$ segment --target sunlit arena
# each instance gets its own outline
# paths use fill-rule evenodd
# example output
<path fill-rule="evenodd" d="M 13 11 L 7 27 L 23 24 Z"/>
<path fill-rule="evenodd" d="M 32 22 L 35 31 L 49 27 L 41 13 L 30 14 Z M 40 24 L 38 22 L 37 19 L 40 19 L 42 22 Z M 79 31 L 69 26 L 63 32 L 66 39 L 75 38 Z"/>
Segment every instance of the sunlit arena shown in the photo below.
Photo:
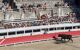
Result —
<path fill-rule="evenodd" d="M 0 50 L 6 50 L 4 49 L 9 50 L 79 50 L 80 48 L 80 1 L 78 0 L 0 0 Z"/>

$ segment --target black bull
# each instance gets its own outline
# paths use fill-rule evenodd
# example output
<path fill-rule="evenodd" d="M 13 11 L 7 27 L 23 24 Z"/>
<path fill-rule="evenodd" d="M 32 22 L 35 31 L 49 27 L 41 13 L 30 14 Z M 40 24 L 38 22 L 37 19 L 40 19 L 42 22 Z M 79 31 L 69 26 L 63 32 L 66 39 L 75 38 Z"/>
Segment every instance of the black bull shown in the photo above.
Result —
<path fill-rule="evenodd" d="M 68 39 L 69 42 L 71 40 L 73 43 L 72 36 L 73 35 L 61 34 L 57 34 L 59 35 L 57 36 L 62 38 L 60 39 L 65 41 L 65 39 Z"/>

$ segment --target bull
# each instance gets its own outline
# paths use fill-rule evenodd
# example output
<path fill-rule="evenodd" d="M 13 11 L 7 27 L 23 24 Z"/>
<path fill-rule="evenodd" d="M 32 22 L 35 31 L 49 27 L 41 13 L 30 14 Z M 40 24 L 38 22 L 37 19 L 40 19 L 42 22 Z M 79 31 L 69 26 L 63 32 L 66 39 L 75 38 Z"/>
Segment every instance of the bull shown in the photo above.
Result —
<path fill-rule="evenodd" d="M 62 42 L 63 39 L 65 42 L 65 39 L 68 39 L 68 41 L 72 41 L 73 43 L 72 36 L 73 35 L 63 34 L 58 34 L 58 37 L 60 37 Z"/>

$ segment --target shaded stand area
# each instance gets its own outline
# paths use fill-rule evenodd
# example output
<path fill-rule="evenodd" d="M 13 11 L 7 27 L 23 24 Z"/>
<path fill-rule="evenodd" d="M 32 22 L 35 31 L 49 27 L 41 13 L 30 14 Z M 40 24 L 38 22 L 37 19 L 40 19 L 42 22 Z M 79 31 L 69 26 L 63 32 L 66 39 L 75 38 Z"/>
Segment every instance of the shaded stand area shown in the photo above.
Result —
<path fill-rule="evenodd" d="M 80 0 L 64 0 L 65 4 L 67 2 L 70 6 L 70 7 L 75 14 L 76 12 L 76 17 L 79 21 L 80 19 Z"/>
<path fill-rule="evenodd" d="M 16 10 L 17 10 L 17 7 L 15 2 L 13 1 L 15 0 L 5 0 L 1 1 L 5 4 L 4 5 L 10 4 L 8 5 L 11 6 L 11 9 Z"/>

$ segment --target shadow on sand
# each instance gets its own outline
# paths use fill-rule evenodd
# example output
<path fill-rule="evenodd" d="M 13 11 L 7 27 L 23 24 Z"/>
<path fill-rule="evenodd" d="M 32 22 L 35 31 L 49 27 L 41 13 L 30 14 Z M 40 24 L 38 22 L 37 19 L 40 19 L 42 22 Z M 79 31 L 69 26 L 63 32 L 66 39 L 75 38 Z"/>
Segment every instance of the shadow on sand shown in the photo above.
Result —
<path fill-rule="evenodd" d="M 55 43 L 56 44 L 67 43 L 69 41 L 59 40 L 55 40 L 54 44 Z"/>

